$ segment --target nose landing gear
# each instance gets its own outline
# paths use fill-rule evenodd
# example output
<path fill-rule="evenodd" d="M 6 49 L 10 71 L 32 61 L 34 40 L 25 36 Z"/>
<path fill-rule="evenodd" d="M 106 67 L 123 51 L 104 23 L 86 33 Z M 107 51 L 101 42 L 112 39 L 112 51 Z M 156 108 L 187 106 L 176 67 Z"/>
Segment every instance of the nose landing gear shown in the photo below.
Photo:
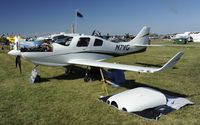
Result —
<path fill-rule="evenodd" d="M 38 72 L 37 67 L 40 65 L 36 65 L 33 70 L 32 69 L 31 75 L 29 79 L 29 82 L 33 84 L 34 83 L 39 83 L 41 80 L 41 76 L 40 78 L 39 71 Z"/>

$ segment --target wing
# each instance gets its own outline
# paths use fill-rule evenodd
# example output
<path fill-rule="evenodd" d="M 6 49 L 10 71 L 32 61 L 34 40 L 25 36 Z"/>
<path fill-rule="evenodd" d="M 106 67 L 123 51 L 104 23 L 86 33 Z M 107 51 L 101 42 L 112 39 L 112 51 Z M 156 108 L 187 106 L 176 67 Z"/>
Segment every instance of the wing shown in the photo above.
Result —
<path fill-rule="evenodd" d="M 95 60 L 81 59 L 77 59 L 69 61 L 68 63 L 72 64 L 76 64 L 89 66 L 105 68 L 115 69 L 131 71 L 146 73 L 151 73 L 163 71 L 173 67 L 180 59 L 183 54 L 183 52 L 179 52 L 164 65 L 160 68 L 145 67 L 139 66 L 135 66 L 129 65 L 119 64 L 104 62 L 100 62 Z"/>

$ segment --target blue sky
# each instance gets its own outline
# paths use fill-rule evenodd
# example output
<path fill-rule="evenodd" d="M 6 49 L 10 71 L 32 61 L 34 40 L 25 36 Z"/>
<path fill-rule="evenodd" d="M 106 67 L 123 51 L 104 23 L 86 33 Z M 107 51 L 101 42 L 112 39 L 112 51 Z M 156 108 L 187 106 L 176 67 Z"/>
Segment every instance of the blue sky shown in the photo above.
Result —
<path fill-rule="evenodd" d="M 200 6 L 200 0 L 123 0 L 57 0 L 1 0 L 0 9 L 0 34 L 5 33 L 26 34 L 48 32 L 46 33 L 59 32 L 65 32 L 69 29 L 70 25 L 74 23 L 74 15 L 76 8 L 83 14 L 84 18 L 78 18 L 78 32 L 80 33 L 91 34 L 94 29 L 101 31 L 104 34 L 108 33 L 113 34 L 121 34 L 128 33 L 135 34 L 145 25 L 151 27 L 151 32 L 160 34 L 181 32 L 188 31 L 200 31 Z"/>

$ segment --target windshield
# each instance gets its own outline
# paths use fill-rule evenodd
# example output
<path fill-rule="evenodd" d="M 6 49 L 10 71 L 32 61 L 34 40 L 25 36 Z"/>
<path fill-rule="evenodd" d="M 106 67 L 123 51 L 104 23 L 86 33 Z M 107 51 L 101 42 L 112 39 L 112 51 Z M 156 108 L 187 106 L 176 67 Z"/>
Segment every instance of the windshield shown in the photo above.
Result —
<path fill-rule="evenodd" d="M 54 37 L 53 36 L 53 40 L 55 41 L 55 43 L 61 44 L 59 45 L 69 46 L 73 38 L 73 37 L 66 36 L 62 35 Z"/>

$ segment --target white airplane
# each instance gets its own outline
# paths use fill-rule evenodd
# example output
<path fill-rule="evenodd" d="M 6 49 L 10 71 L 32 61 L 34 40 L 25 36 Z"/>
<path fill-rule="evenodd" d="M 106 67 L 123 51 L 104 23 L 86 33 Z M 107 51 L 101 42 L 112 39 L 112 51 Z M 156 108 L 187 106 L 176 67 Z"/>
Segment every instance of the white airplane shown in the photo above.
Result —
<path fill-rule="evenodd" d="M 69 35 L 66 34 L 61 36 L 57 36 L 49 41 L 47 40 L 41 42 L 40 40 L 41 44 L 36 43 L 30 47 L 26 47 L 24 46 L 19 49 L 21 47 L 15 47 L 15 49 L 7 53 L 18 57 L 21 56 L 35 64 L 36 66 L 40 65 L 53 66 L 62 66 L 67 68 L 72 65 L 83 65 L 93 67 L 124 70 L 139 72 L 144 73 L 151 73 L 163 71 L 167 69 L 171 68 L 176 64 L 183 54 L 183 52 L 179 52 L 171 59 L 164 65 L 160 68 L 144 67 L 140 66 L 136 66 L 121 64 L 102 62 L 102 60 L 118 56 L 121 56 L 129 54 L 142 52 L 146 50 L 149 45 L 149 38 L 148 36 L 150 32 L 150 28 L 145 26 L 141 30 L 136 37 L 128 42 L 120 42 L 116 43 L 101 38 L 97 36 L 71 34 Z M 16 39 L 16 45 L 21 45 L 18 43 Z"/>
<path fill-rule="evenodd" d="M 181 38 L 186 39 L 191 42 L 191 41 L 194 42 L 200 42 L 200 32 L 196 31 L 197 32 L 185 32 L 182 34 L 177 34 L 171 38 L 172 40 L 181 39 Z"/>

